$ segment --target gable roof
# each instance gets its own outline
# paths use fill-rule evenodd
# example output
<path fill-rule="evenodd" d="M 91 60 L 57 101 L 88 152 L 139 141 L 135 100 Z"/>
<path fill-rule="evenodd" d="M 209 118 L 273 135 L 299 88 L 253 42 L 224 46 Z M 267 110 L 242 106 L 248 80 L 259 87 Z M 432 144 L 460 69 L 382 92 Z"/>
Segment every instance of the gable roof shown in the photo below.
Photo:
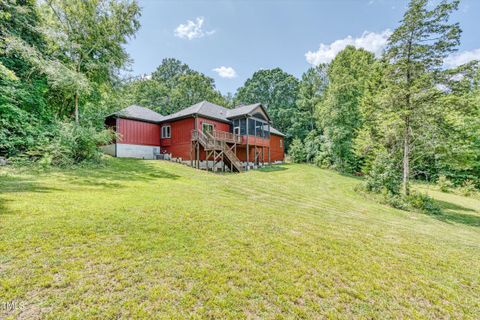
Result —
<path fill-rule="evenodd" d="M 133 119 L 152 122 L 159 122 L 163 120 L 163 116 L 160 114 L 150 109 L 136 105 L 132 105 L 128 107 L 116 112 L 109 115 L 109 116 L 115 116 L 123 118 Z"/>
<path fill-rule="evenodd" d="M 270 126 L 270 133 L 273 134 L 278 135 L 280 136 L 285 137 L 285 135 L 276 129 Z"/>
<path fill-rule="evenodd" d="M 162 121 L 168 121 L 176 119 L 195 115 L 195 114 L 209 118 L 211 118 L 227 122 L 231 122 L 227 118 L 227 114 L 229 109 L 223 107 L 206 101 L 202 101 L 189 107 L 167 116 L 163 117 Z"/>
<path fill-rule="evenodd" d="M 257 104 L 245 105 L 237 106 L 236 108 L 229 110 L 228 109 L 228 114 L 227 118 L 232 118 L 239 117 L 245 115 L 252 115 L 254 111 L 258 108 L 261 108 L 263 112 L 266 116 L 268 121 L 270 121 L 268 114 L 265 109 L 261 103 L 255 103 Z"/>
<path fill-rule="evenodd" d="M 251 114 L 256 108 L 261 107 L 265 112 L 265 110 L 260 103 L 238 107 L 234 109 L 228 109 L 218 105 L 205 101 L 203 101 L 196 104 L 168 116 L 164 116 L 150 109 L 136 105 L 133 105 L 111 114 L 107 117 L 113 116 L 130 119 L 153 122 L 158 123 L 195 115 L 195 114 L 209 118 L 216 119 L 221 121 L 230 122 L 229 118 L 232 118 L 244 115 Z M 283 133 L 270 126 L 270 133 L 281 136 L 285 136 Z"/>

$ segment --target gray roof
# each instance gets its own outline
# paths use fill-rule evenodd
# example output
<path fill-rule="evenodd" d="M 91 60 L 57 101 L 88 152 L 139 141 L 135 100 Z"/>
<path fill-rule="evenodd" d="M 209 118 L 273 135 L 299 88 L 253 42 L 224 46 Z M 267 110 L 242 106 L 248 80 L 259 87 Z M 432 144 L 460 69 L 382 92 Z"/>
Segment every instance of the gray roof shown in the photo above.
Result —
<path fill-rule="evenodd" d="M 150 109 L 136 105 L 132 105 L 128 107 L 114 113 L 108 116 L 115 116 L 132 119 L 143 120 L 153 122 L 158 122 L 162 121 L 164 117 L 160 114 Z"/>
<path fill-rule="evenodd" d="M 260 103 L 256 103 L 256 104 L 238 106 L 228 112 L 228 117 L 231 118 L 239 116 L 248 114 L 261 105 Z"/>
<path fill-rule="evenodd" d="M 270 126 L 270 133 L 273 134 L 274 134 L 285 137 L 285 135 L 276 129 Z"/>
<path fill-rule="evenodd" d="M 206 101 L 203 101 L 189 107 L 167 116 L 163 117 L 162 121 L 167 121 L 179 118 L 181 118 L 197 114 L 203 116 L 210 118 L 216 119 L 227 122 L 231 122 L 227 118 L 227 116 L 229 109 L 223 107 Z"/>
<path fill-rule="evenodd" d="M 228 109 L 218 105 L 205 101 L 203 101 L 168 116 L 164 116 L 150 109 L 136 105 L 132 105 L 117 112 L 111 114 L 110 116 L 116 116 L 124 118 L 134 119 L 155 122 L 160 122 L 169 121 L 179 118 L 191 116 L 196 114 L 210 118 L 216 119 L 227 122 L 231 121 L 227 118 L 248 114 L 261 105 L 260 103 L 244 106 L 240 106 L 234 109 Z M 278 135 L 285 136 L 283 133 L 270 126 L 270 133 Z"/>

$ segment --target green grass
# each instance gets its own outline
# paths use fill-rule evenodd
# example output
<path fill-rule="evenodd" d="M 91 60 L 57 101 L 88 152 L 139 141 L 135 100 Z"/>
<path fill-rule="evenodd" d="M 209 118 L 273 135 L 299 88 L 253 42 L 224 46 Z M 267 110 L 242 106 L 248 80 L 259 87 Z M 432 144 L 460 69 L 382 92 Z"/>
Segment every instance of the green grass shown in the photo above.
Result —
<path fill-rule="evenodd" d="M 235 175 L 217 175 L 166 162 L 111 159 L 106 167 L 51 171 L 42 173 L 4 169 L 0 173 L 0 303 L 13 300 L 21 303 L 23 308 L 12 311 L 0 310 L 0 317 L 61 319 L 166 318 L 378 318 L 477 318 L 480 314 L 480 200 L 428 190 L 442 205 L 444 213 L 438 216 L 396 210 L 367 199 L 355 193 L 354 187 L 360 180 L 305 165 L 286 165 Z"/>

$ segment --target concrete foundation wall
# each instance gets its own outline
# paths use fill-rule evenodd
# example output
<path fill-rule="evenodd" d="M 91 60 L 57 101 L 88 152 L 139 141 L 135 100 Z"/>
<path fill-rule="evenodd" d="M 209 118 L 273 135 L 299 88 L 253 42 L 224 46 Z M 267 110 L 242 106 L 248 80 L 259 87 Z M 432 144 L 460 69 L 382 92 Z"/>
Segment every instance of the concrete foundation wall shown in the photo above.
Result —
<path fill-rule="evenodd" d="M 101 148 L 102 152 L 109 155 L 114 156 L 115 156 L 115 144 L 108 144 L 110 145 L 102 146 Z"/>
<path fill-rule="evenodd" d="M 160 146 L 147 146 L 143 145 L 125 144 L 117 144 L 117 157 L 133 158 L 150 159 L 154 159 L 156 154 L 160 154 Z"/>

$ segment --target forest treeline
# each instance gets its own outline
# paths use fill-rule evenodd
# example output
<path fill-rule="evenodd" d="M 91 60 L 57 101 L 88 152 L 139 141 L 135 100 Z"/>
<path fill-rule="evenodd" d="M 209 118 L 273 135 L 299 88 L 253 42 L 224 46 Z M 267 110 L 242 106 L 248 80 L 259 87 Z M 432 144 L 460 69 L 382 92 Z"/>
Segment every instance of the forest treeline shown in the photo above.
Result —
<path fill-rule="evenodd" d="M 165 58 L 151 75 L 125 79 L 121 73 L 131 62 L 123 46 L 139 29 L 140 6 L 133 0 L 44 0 L 1 0 L 0 5 L 0 155 L 16 161 L 61 165 L 100 159 L 99 146 L 111 140 L 113 134 L 104 128 L 103 120 L 106 115 L 131 104 L 139 104 L 167 115 L 203 100 L 232 108 L 237 105 L 261 102 L 268 110 L 275 127 L 286 134 L 286 146 L 291 159 L 296 162 L 306 162 L 345 173 L 366 175 L 364 189 L 388 195 L 389 201 L 400 202 L 406 197 L 411 197 L 410 180 L 442 181 L 450 186 L 480 187 L 480 74 L 476 60 L 452 69 L 445 67 L 444 60 L 460 46 L 461 27 L 450 21 L 450 14 L 458 8 L 458 1 L 442 1 L 435 6 L 429 5 L 427 0 L 411 0 L 398 27 L 392 33 L 382 56 L 378 57 L 367 51 L 350 46 L 341 51 L 331 62 L 310 68 L 299 79 L 278 68 L 257 71 L 233 94 L 222 95 L 216 88 L 214 80 L 175 58 Z M 429 202 L 417 197 L 414 201 Z"/>

